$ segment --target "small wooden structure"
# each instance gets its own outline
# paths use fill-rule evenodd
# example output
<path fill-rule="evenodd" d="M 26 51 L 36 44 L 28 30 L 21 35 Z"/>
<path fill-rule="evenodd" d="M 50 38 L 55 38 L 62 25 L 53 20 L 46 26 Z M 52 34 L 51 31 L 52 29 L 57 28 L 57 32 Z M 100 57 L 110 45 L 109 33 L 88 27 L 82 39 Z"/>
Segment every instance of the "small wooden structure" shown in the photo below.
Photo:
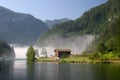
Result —
<path fill-rule="evenodd" d="M 60 58 L 65 57 L 69 57 L 71 53 L 71 50 L 69 49 L 56 49 L 54 50 L 55 54 L 55 57 Z"/>

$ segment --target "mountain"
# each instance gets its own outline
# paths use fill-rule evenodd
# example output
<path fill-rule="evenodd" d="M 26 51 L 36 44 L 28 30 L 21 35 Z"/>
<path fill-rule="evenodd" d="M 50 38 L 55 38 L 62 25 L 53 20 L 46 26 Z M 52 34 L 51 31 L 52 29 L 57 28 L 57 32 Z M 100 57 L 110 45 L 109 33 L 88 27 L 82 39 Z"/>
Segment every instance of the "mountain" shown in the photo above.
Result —
<path fill-rule="evenodd" d="M 110 19 L 107 23 L 109 24 L 106 24 L 106 26 L 105 30 L 103 30 L 101 34 L 100 34 L 98 39 L 97 40 L 96 44 L 97 48 L 97 52 L 100 52 L 105 54 L 106 53 L 113 52 L 111 53 L 119 54 L 119 58 L 120 56 L 120 34 L 119 36 L 120 32 L 120 12 L 117 13 L 119 14 L 114 15 L 111 20 Z"/>
<path fill-rule="evenodd" d="M 3 40 L 4 40 L 9 43 L 16 44 L 33 44 L 41 34 L 48 30 L 48 29 L 47 25 L 42 22 L 41 20 L 37 19 L 31 15 L 27 14 L 20 13 L 14 12 L 10 10 L 3 7 L 0 7 L 0 39 Z"/>
<path fill-rule="evenodd" d="M 89 35 L 94 35 L 95 37 L 95 39 L 99 37 L 103 32 L 104 34 L 103 30 L 104 32 L 106 28 L 109 23 L 108 22 L 112 20 L 113 20 L 113 18 L 117 16 L 120 10 L 120 0 L 108 0 L 106 3 L 102 4 L 91 9 L 87 11 L 80 17 L 75 20 L 66 22 L 65 23 L 54 26 L 53 28 L 49 30 L 41 36 L 37 42 L 37 44 L 39 44 L 41 46 L 47 45 L 47 44 L 51 43 L 52 40 L 56 40 L 57 42 L 53 41 L 55 42 L 53 44 L 55 45 L 61 41 L 58 40 L 63 39 L 65 39 L 62 41 L 64 41 L 68 38 L 70 38 L 74 36 Z M 60 36 L 60 38 L 56 39 L 56 36 Z M 80 43 L 82 42 L 80 40 L 76 45 Z M 84 41 L 88 41 L 85 39 L 84 37 Z M 110 31 L 107 33 L 111 33 Z M 64 46 L 64 45 L 65 44 L 61 45 Z M 78 37 L 73 37 L 76 38 Z M 108 38 L 107 39 L 108 41 Z"/>
<path fill-rule="evenodd" d="M 103 30 L 105 26 L 104 26 L 110 17 L 116 14 L 120 9 L 120 3 L 119 5 L 120 1 L 118 0 L 108 0 L 105 4 L 101 4 L 101 5 L 91 9 L 85 12 L 81 17 L 76 19 L 77 20 L 67 22 L 59 25 L 54 26 L 52 29 L 48 30 L 45 34 L 45 36 L 48 36 L 54 34 L 58 34 L 62 36 L 68 36 L 84 34 L 98 34 Z"/>
<path fill-rule="evenodd" d="M 9 45 L 5 42 L 0 40 L 0 57 L 8 57 L 15 58 L 15 53 L 13 47 L 9 47 L 11 46 Z"/>
<path fill-rule="evenodd" d="M 49 20 L 45 20 L 44 23 L 50 28 L 51 28 L 56 25 L 64 23 L 70 21 L 70 19 L 65 18 L 61 18 L 61 19 Z"/>

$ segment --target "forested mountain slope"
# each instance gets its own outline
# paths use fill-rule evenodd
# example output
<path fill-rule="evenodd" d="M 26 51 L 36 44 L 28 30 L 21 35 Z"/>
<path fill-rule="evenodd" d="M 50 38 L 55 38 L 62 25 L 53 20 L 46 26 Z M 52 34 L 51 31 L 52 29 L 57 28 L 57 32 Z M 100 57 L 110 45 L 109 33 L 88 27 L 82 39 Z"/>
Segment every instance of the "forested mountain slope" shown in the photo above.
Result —
<path fill-rule="evenodd" d="M 49 30 L 41 36 L 37 43 L 41 45 L 47 44 L 46 43 L 45 41 L 50 39 L 48 38 L 51 38 L 51 36 L 59 36 L 63 38 L 67 38 L 78 35 L 99 35 L 104 29 L 105 31 L 106 26 L 108 23 L 108 21 L 112 20 L 114 16 L 115 17 L 117 15 L 120 10 L 120 0 L 108 0 L 107 2 L 91 9 L 87 11 L 80 17 L 73 21 L 71 21 L 61 24 L 55 26 L 51 29 Z M 48 42 L 50 41 L 46 41 Z"/>

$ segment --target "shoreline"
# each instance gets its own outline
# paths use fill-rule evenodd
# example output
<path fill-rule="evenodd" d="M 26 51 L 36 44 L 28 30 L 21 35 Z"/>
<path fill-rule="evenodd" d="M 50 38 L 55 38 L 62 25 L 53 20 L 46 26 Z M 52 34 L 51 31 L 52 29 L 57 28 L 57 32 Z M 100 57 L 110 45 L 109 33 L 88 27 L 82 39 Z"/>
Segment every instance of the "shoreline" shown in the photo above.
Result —
<path fill-rule="evenodd" d="M 120 64 L 120 59 L 113 60 L 111 59 L 107 60 L 103 59 L 105 60 L 101 59 L 93 60 L 69 60 L 63 59 L 53 60 L 46 58 L 48 59 L 44 58 L 40 58 L 42 59 L 36 59 L 36 61 L 41 62 L 52 62 L 65 63 L 80 63 L 93 64 Z"/>

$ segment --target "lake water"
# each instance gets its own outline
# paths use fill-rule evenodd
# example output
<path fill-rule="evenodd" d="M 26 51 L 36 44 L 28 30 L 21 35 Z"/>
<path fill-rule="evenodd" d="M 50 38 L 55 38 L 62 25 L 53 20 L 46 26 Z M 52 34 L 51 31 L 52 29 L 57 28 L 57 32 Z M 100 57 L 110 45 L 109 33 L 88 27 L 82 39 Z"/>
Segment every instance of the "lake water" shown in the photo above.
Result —
<path fill-rule="evenodd" d="M 29 64 L 24 61 L 20 61 L 10 62 L 6 61 L 8 62 L 0 62 L 0 80 L 120 80 L 120 65 L 114 64 L 114 65 L 112 64 L 108 65 L 92 64 L 68 64 L 64 63 L 66 64 L 50 63 L 44 63 L 38 62 Z"/>

